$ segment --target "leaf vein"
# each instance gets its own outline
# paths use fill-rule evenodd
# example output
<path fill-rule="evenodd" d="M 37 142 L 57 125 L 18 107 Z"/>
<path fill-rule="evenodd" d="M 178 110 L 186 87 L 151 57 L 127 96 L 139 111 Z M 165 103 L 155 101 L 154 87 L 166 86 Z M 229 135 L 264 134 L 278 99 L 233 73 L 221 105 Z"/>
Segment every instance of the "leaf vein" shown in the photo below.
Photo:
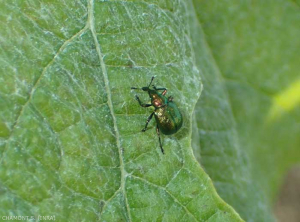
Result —
<path fill-rule="evenodd" d="M 151 186 L 153 186 L 159 189 L 161 189 L 165 191 L 170 197 L 184 209 L 186 213 L 192 216 L 195 220 L 195 221 L 199 221 L 187 208 L 186 206 L 182 204 L 179 200 L 164 187 L 158 185 L 148 181 L 140 177 L 132 175 L 129 175 L 129 177 L 131 177 L 141 181 Z"/>
<path fill-rule="evenodd" d="M 28 99 L 27 100 L 21 108 L 16 120 L 13 125 L 9 136 L 7 139 L 6 144 L 3 151 L 2 157 L 0 157 L 0 164 L 1 164 L 3 160 L 4 154 L 6 152 L 9 142 L 11 139 L 14 131 L 19 123 L 21 117 L 25 109 L 30 102 L 35 91 L 38 85 L 42 78 L 45 74 L 48 68 L 53 64 L 55 60 L 58 56 L 66 47 L 70 42 L 74 39 L 79 36 L 87 30 L 88 26 L 86 24 L 86 26 L 74 35 L 69 39 L 64 42 L 57 52 L 53 57 L 51 61 L 46 65 L 41 74 L 37 79 L 33 85 L 29 93 Z"/>

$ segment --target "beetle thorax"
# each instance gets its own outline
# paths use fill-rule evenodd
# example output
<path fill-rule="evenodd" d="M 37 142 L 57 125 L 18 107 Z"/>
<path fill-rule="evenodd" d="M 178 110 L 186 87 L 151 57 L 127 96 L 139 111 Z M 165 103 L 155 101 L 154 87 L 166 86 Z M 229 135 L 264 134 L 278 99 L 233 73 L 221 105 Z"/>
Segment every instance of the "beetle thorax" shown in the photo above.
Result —
<path fill-rule="evenodd" d="M 155 107 L 159 107 L 163 104 L 162 103 L 161 99 L 154 99 L 152 102 L 152 103 Z"/>

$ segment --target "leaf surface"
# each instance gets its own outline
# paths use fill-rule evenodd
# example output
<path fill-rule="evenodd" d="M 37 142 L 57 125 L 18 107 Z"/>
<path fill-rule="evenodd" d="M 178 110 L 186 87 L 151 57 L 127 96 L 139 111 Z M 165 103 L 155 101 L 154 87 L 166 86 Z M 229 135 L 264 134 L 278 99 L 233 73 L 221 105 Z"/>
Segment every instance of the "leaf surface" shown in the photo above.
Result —
<path fill-rule="evenodd" d="M 194 48 L 193 42 L 204 43 L 198 40 L 202 38 L 193 28 L 197 21 L 191 2 L 176 1 L 144 2 L 98 1 L 31 1 L 6 1 L 0 9 L 1 27 L 6 27 L 0 30 L 1 50 L 0 54 L 1 84 L 1 114 L 0 133 L 1 137 L 0 164 L 0 214 L 22 216 L 53 215 L 59 221 L 242 221 L 237 213 L 218 196 L 209 178 L 196 161 L 193 155 L 191 145 L 192 113 L 201 92 L 201 84 L 198 57 L 203 55 L 199 48 Z M 153 120 L 148 130 L 145 134 L 140 132 L 151 110 L 141 108 L 134 99 L 134 92 L 130 92 L 130 86 L 142 87 L 149 83 L 151 76 L 156 76 L 155 85 L 169 88 L 169 94 L 173 96 L 184 116 L 184 127 L 175 135 L 162 137 L 166 155 L 161 154 Z M 136 92 L 145 103 L 149 98 L 141 92 Z"/>
<path fill-rule="evenodd" d="M 299 52 L 300 42 L 296 36 L 300 35 L 300 21 L 299 6 L 292 1 L 202 1 L 194 0 L 194 4 L 198 19 L 206 36 L 206 40 L 209 50 L 206 57 L 198 60 L 202 67 L 204 90 L 196 106 L 195 115 L 197 123 L 193 132 L 195 155 L 212 179 L 220 196 L 234 207 L 246 221 L 274 221 L 272 210 L 278 190 L 286 171 L 295 164 L 299 164 L 300 154 L 299 146 L 300 118 Z"/>

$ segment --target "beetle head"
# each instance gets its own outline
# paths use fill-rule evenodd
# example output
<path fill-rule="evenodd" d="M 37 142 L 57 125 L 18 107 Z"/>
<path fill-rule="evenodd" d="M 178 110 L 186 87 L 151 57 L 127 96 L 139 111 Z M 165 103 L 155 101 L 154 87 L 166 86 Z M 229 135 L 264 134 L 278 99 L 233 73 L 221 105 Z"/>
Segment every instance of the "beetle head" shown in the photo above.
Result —
<path fill-rule="evenodd" d="M 157 99 L 158 98 L 158 94 L 156 90 L 149 89 L 147 90 L 150 98 L 153 99 Z"/>

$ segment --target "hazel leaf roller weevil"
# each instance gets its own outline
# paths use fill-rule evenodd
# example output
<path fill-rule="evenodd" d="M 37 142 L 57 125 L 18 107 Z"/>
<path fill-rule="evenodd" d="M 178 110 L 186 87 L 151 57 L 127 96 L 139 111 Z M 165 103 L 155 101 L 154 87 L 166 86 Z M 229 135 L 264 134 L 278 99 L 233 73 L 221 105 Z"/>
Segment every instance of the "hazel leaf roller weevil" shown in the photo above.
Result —
<path fill-rule="evenodd" d="M 140 89 L 148 93 L 152 103 L 148 104 L 142 103 L 140 99 L 137 95 L 135 97 L 141 107 L 148 107 L 153 106 L 154 110 L 147 119 L 145 127 L 142 130 L 143 133 L 147 130 L 148 124 L 151 120 L 153 116 L 155 116 L 156 124 L 156 130 L 159 140 L 160 148 L 162 153 L 164 154 L 164 149 L 163 149 L 161 140 L 160 133 L 161 132 L 166 135 L 170 135 L 176 133 L 182 126 L 183 120 L 182 115 L 175 103 L 174 104 L 172 96 L 166 97 L 167 89 L 165 88 L 156 88 L 153 84 L 151 89 L 150 87 L 154 79 L 154 75 L 151 80 L 149 85 L 141 88 L 131 87 L 131 89 Z M 162 90 L 162 93 L 158 92 Z"/>

